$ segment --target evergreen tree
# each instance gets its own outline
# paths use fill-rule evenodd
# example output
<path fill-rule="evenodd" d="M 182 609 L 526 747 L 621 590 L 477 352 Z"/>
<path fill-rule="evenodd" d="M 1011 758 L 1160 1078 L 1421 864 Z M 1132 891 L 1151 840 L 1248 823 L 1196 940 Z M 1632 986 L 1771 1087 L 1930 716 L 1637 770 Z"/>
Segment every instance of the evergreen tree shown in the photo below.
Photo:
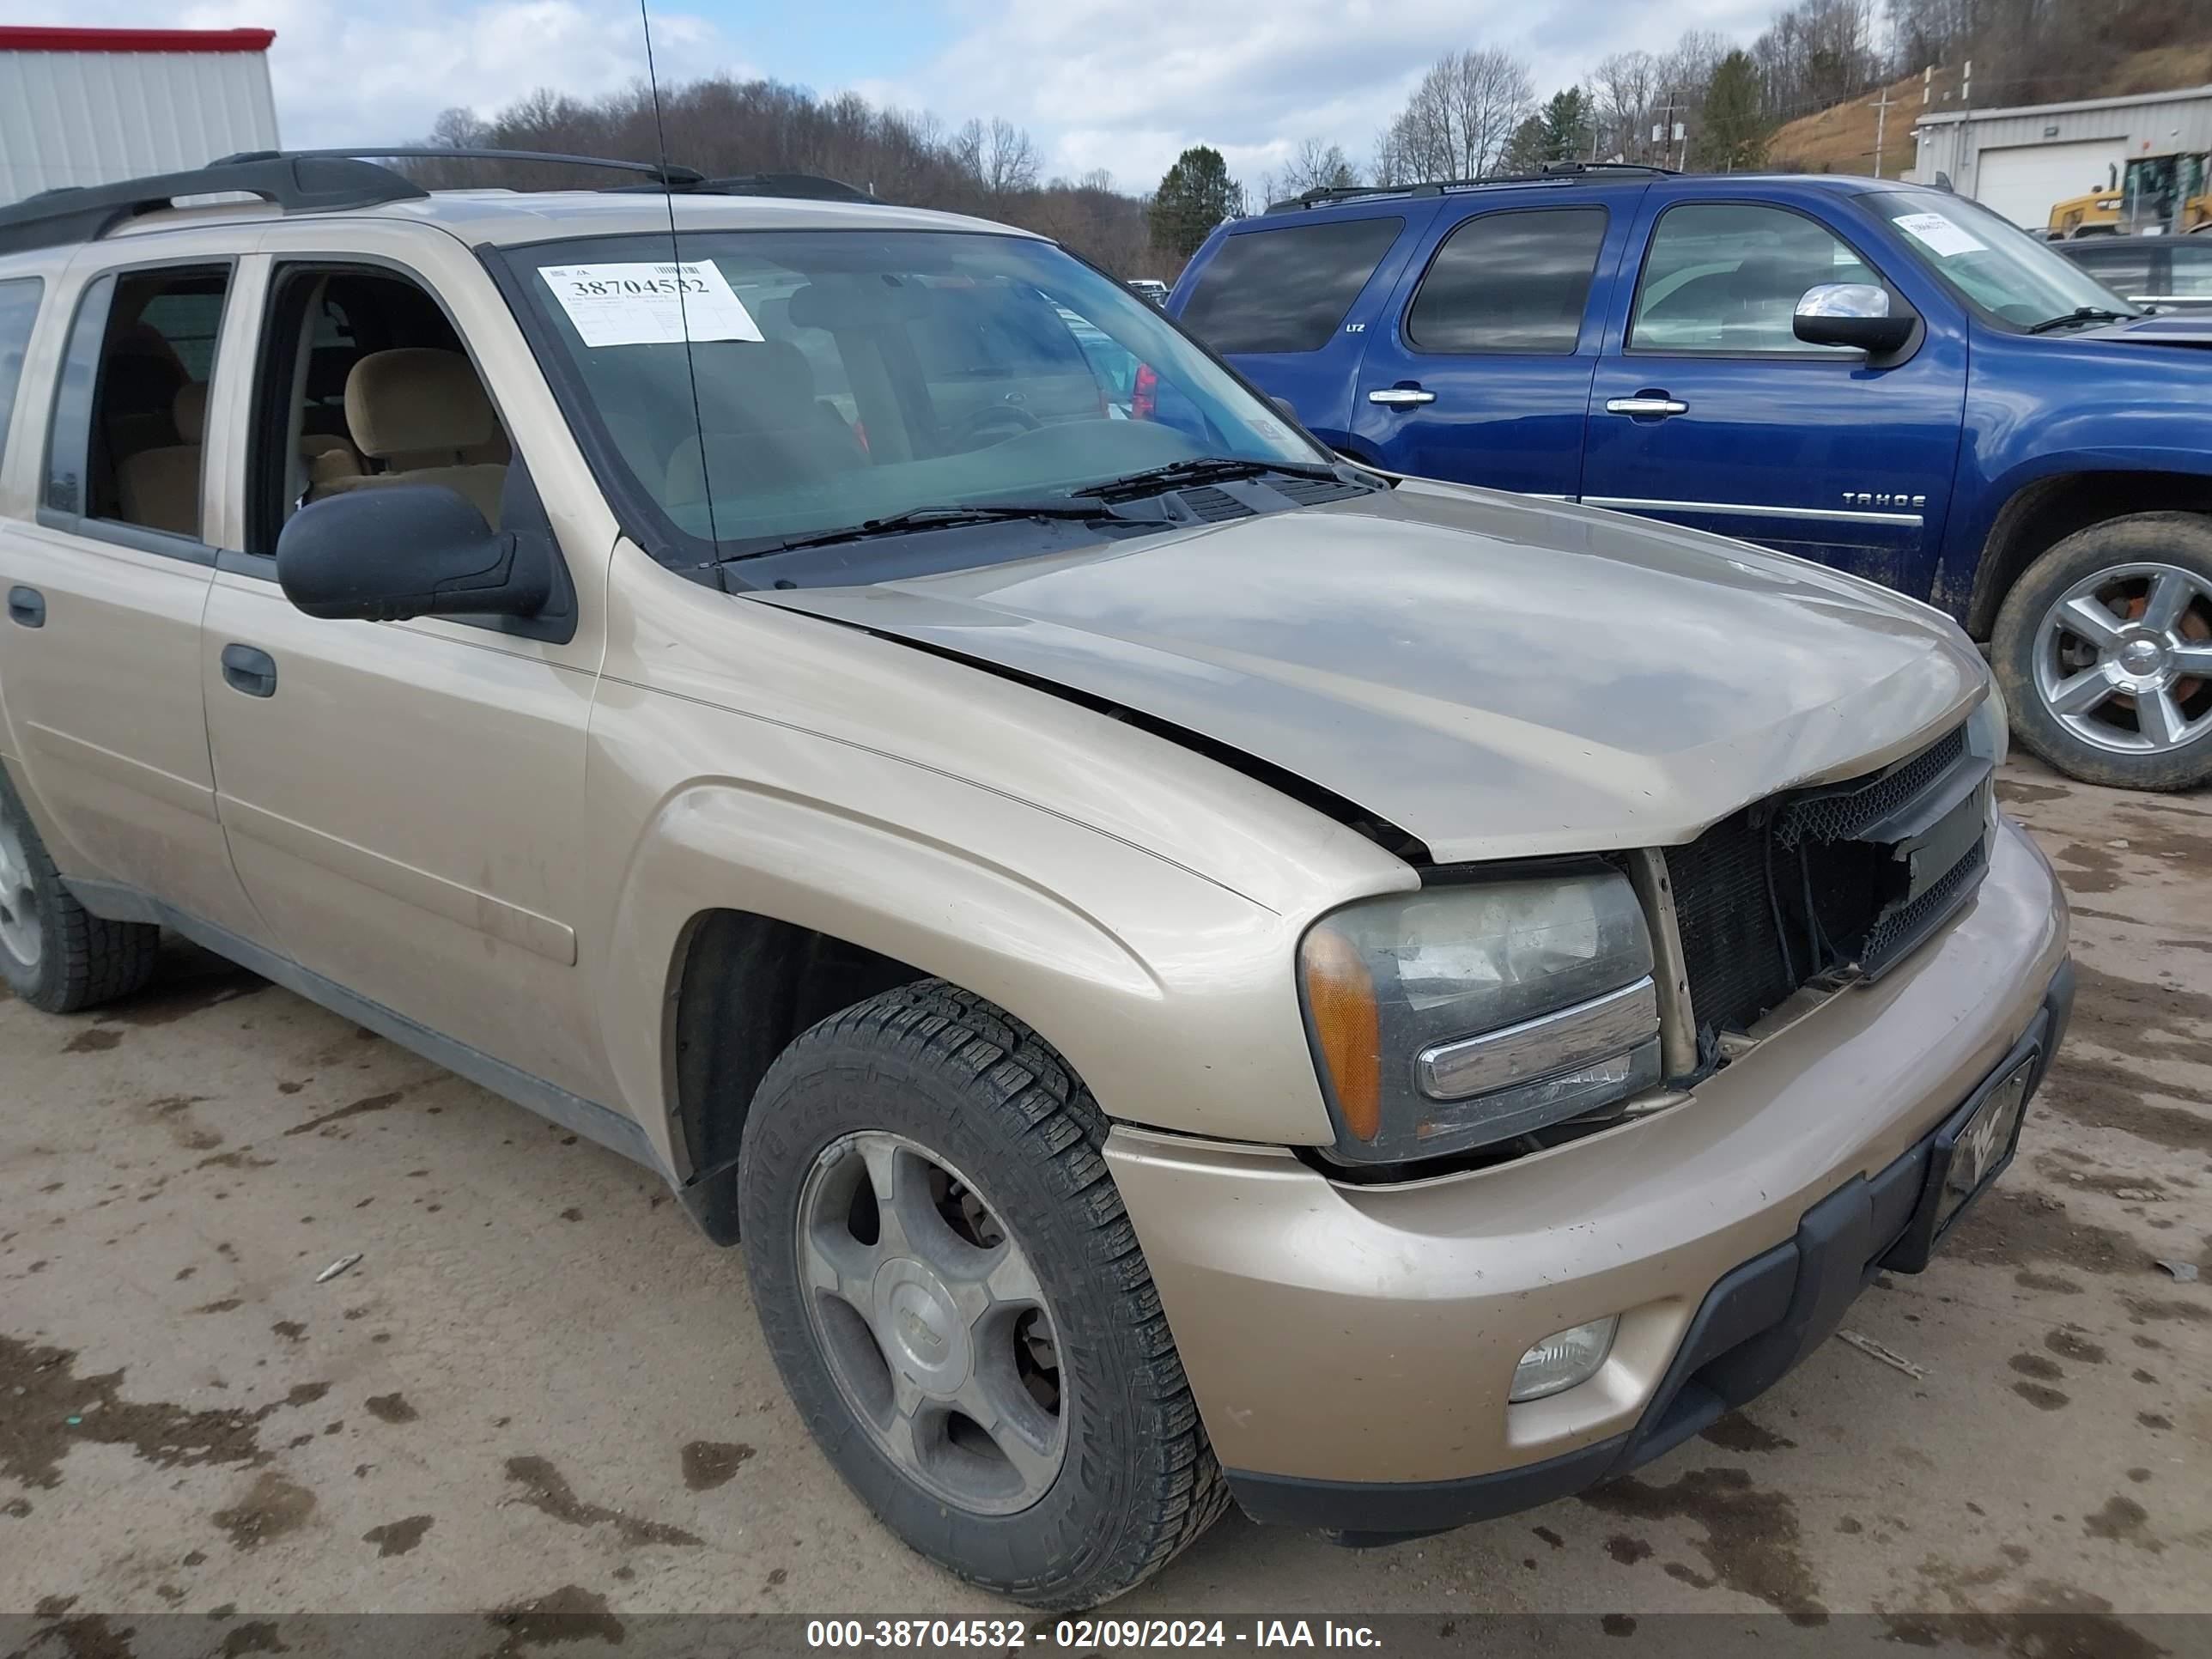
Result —
<path fill-rule="evenodd" d="M 1224 158 L 1218 150 L 1205 145 L 1186 149 L 1164 175 L 1154 195 L 1150 215 L 1152 240 L 1155 248 L 1184 259 L 1194 254 L 1217 224 L 1243 212 L 1243 195 L 1240 184 L 1230 176 Z"/>
<path fill-rule="evenodd" d="M 1541 116 L 1544 136 L 1543 160 L 1549 161 L 1578 160 L 1587 156 L 1592 122 L 1591 101 L 1579 87 L 1570 87 L 1555 93 L 1545 105 Z"/>
<path fill-rule="evenodd" d="M 1717 66 L 1706 94 L 1696 141 L 1698 164 L 1705 170 L 1726 172 L 1754 169 L 1765 163 L 1769 127 L 1762 110 L 1759 82 L 1756 65 L 1749 55 L 1739 50 L 1729 52 Z"/>
<path fill-rule="evenodd" d="M 1532 174 L 1540 171 L 1545 162 L 1552 158 L 1548 154 L 1546 121 L 1540 115 L 1529 115 L 1517 125 L 1500 158 L 1498 171 L 1508 175 Z"/>

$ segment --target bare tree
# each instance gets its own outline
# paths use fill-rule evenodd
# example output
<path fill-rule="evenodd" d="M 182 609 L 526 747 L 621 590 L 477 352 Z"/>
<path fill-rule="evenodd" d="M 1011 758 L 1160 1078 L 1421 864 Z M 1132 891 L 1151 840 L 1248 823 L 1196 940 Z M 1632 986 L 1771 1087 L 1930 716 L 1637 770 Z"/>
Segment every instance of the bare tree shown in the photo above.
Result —
<path fill-rule="evenodd" d="M 460 109 L 439 117 L 432 142 L 444 148 L 501 147 L 653 161 L 660 155 L 664 125 L 668 157 L 714 176 L 762 172 L 806 173 L 844 179 L 889 200 L 990 216 L 1054 235 L 1121 276 L 1174 276 L 1176 270 L 1151 249 L 1145 203 L 1115 189 L 1108 174 L 1040 184 L 1038 155 L 1027 134 L 1006 120 L 975 121 L 951 133 L 930 117 L 875 106 L 853 94 L 827 99 L 777 82 L 719 77 L 660 86 L 657 123 L 652 91 L 641 83 L 588 101 L 546 90 L 532 93 L 486 118 Z M 520 188 L 605 187 L 605 175 L 566 167 L 434 160 L 405 163 L 410 173 L 433 189 L 506 183 Z"/>
<path fill-rule="evenodd" d="M 1648 52 L 1633 51 L 1610 55 L 1599 64 L 1592 77 L 1601 158 L 1643 162 L 1653 160 L 1655 148 L 1649 137 L 1661 82 L 1659 61 Z"/>
<path fill-rule="evenodd" d="M 955 135 L 951 143 L 960 163 L 992 201 L 1037 187 L 1038 164 L 1034 145 L 1025 131 L 1002 118 L 994 118 L 988 124 L 971 118 Z"/>
<path fill-rule="evenodd" d="M 1431 67 L 1377 149 L 1389 150 L 1389 167 L 1413 179 L 1476 178 L 1492 170 L 1533 103 L 1533 84 L 1526 64 L 1503 49 L 1485 46 L 1449 54 Z"/>
<path fill-rule="evenodd" d="M 1262 176 L 1257 198 L 1263 204 L 1292 198 L 1310 190 L 1349 187 L 1358 183 L 1358 174 L 1340 145 L 1313 137 L 1302 140 L 1288 161 L 1280 168 Z"/>
<path fill-rule="evenodd" d="M 1378 131 L 1376 137 L 1372 158 L 1368 170 L 1374 183 L 1379 186 L 1392 187 L 1418 181 L 1419 177 L 1396 120 Z"/>

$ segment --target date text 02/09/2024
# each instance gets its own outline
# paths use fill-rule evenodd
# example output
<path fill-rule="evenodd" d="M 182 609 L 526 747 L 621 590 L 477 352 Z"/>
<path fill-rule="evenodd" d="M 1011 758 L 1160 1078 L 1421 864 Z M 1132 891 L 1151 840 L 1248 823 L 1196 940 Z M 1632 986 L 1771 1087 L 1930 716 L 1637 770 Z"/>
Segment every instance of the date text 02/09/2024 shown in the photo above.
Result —
<path fill-rule="evenodd" d="M 1224 1620 L 1120 1619 L 1085 1616 L 1033 1626 L 1011 1620 L 818 1620 L 807 1622 L 806 1646 L 823 1650 L 933 1650 L 968 1647 L 1001 1650 L 1035 1646 L 1082 1651 L 1243 1646 L 1259 1649 L 1315 1648 L 1376 1650 L 1382 1644 L 1371 1626 L 1328 1620 L 1253 1619 L 1235 1624 Z"/>

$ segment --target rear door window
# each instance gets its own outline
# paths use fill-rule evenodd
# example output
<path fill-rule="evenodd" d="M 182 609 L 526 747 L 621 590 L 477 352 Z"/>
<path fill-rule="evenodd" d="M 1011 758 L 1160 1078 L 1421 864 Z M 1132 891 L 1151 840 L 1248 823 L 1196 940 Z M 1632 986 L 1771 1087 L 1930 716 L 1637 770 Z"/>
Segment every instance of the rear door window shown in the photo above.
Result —
<path fill-rule="evenodd" d="M 196 540 L 199 539 L 204 427 L 210 380 L 231 274 L 227 266 L 137 270 L 100 277 L 87 289 L 74 326 L 55 408 L 44 503 L 54 511 Z"/>
<path fill-rule="evenodd" d="M 1492 212 L 1466 220 L 1447 238 L 1427 270 L 1407 315 L 1406 337 L 1417 350 L 1442 353 L 1573 353 L 1577 347 L 1585 307 L 1608 218 L 1603 207 L 1589 207 Z"/>
<path fill-rule="evenodd" d="M 1310 352 L 1326 345 L 1405 224 L 1403 218 L 1386 216 L 1253 231 L 1228 236 L 1206 267 L 1182 311 L 1182 321 L 1219 352 L 1227 353 Z"/>
<path fill-rule="evenodd" d="M 25 278 L 0 283 L 0 460 L 4 460 L 12 413 L 22 368 L 42 293 L 42 279 Z"/>

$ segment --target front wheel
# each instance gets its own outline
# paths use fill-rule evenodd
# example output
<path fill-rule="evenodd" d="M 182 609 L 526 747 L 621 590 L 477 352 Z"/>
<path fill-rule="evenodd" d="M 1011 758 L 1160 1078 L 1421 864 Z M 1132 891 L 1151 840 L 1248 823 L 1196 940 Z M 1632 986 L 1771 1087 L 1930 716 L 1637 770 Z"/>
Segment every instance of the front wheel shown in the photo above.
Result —
<path fill-rule="evenodd" d="M 764 1079 L 745 1122 L 738 1178 L 741 1229 L 757 1310 L 786 1385 L 825 1454 L 847 1481 L 906 1544 L 969 1580 L 1042 1609 L 1080 1610 L 1122 1593 L 1164 1565 L 1224 1510 L 1228 1499 L 1141 1251 L 1101 1154 L 1107 1125 L 1095 1101 L 1036 1035 L 985 1001 L 932 980 L 884 993 L 830 1018 L 798 1038 Z"/>
<path fill-rule="evenodd" d="M 2115 787 L 2174 791 L 2212 779 L 2212 520 L 2191 513 L 2148 513 L 2106 521 L 2064 538 L 2034 562 L 2007 595 L 1992 635 L 1991 659 L 2012 711 L 2014 731 L 2023 745 L 2075 779 Z"/>

